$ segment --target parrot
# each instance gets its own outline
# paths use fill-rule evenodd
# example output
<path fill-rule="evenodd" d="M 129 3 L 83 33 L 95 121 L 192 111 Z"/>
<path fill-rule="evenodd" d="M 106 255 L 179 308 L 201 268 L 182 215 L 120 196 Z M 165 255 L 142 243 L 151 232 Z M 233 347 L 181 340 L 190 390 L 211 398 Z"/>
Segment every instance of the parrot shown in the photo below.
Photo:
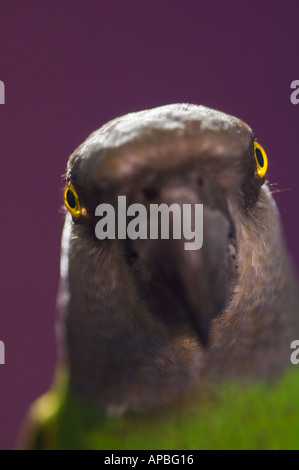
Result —
<path fill-rule="evenodd" d="M 31 406 L 20 432 L 19 447 L 25 449 L 102 449 L 106 450 L 183 449 L 274 449 L 299 448 L 299 371 L 290 361 L 292 341 L 299 339 L 299 294 L 297 277 L 284 238 L 280 215 L 267 180 L 268 156 L 249 126 L 241 119 L 201 105 L 178 103 L 126 114 L 110 121 L 91 134 L 69 157 L 65 178 L 64 199 L 66 214 L 62 237 L 57 329 L 59 359 L 52 387 Z M 151 205 L 176 205 L 182 212 L 187 205 L 202 207 L 202 245 L 200 249 L 186 249 L 187 236 L 163 238 L 116 236 L 100 239 L 96 236 L 97 206 L 104 204 L 116 209 L 119 196 L 125 196 L 128 205 L 139 204 L 149 210 Z M 170 210 L 169 223 L 177 221 L 178 213 Z"/>

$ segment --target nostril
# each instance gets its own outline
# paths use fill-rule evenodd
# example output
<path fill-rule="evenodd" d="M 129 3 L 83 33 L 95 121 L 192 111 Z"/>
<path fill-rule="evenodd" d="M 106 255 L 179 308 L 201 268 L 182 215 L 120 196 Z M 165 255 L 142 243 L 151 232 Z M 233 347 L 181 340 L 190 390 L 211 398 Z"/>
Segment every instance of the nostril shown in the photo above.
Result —
<path fill-rule="evenodd" d="M 146 199 L 149 200 L 153 200 L 157 198 L 158 194 L 158 190 L 155 188 L 153 187 L 143 188 L 143 193 Z"/>
<path fill-rule="evenodd" d="M 201 187 L 202 187 L 204 183 L 202 178 L 200 176 L 197 180 L 198 186 Z"/>
<path fill-rule="evenodd" d="M 128 243 L 127 244 L 126 255 L 126 259 L 129 265 L 132 266 L 138 261 L 138 255 L 134 249 L 133 248 L 132 244 Z"/>

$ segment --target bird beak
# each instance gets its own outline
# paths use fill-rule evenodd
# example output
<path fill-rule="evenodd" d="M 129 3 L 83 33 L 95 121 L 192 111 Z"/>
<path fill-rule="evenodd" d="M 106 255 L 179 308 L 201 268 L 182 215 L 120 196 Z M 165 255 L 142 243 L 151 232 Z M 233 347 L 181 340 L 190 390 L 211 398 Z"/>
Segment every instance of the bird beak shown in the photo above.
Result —
<path fill-rule="evenodd" d="M 182 305 L 187 321 L 194 329 L 203 346 L 207 347 L 209 343 L 211 321 L 223 312 L 230 298 L 232 292 L 234 271 L 232 237 L 234 230 L 233 225 L 226 211 L 222 209 L 210 208 L 203 203 L 203 243 L 200 249 L 186 249 L 186 243 L 191 242 L 183 236 L 179 239 L 158 239 L 136 240 L 134 248 L 139 258 L 145 263 L 157 282 L 161 291 L 167 291 L 173 302 L 173 306 Z M 172 306 L 168 304 L 167 311 Z"/>

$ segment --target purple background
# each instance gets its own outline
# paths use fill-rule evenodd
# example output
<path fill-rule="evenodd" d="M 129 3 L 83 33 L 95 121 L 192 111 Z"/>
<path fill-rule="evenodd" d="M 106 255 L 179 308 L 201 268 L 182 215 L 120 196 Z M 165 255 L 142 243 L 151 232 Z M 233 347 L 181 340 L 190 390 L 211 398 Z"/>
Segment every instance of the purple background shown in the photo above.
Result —
<path fill-rule="evenodd" d="M 6 104 L 0 107 L 1 156 L 0 163 L 1 224 L 0 339 L 6 344 L 6 364 L 0 367 L 0 449 L 14 447 L 17 431 L 30 403 L 50 386 L 56 359 L 54 326 L 56 293 L 58 284 L 60 235 L 63 221 L 61 211 L 63 182 L 61 178 L 69 155 L 94 129 L 115 116 L 140 109 L 175 102 L 201 103 L 241 117 L 254 128 L 257 138 L 267 151 L 270 165 L 268 176 L 280 188 L 292 188 L 276 196 L 284 223 L 288 244 L 298 267 L 299 255 L 297 247 L 298 215 L 298 139 L 299 107 L 290 103 L 290 83 L 299 77 L 299 1 L 272 2 L 142 0 L 72 1 L 8 0 L 0 5 L 0 78 L 6 84 Z"/>

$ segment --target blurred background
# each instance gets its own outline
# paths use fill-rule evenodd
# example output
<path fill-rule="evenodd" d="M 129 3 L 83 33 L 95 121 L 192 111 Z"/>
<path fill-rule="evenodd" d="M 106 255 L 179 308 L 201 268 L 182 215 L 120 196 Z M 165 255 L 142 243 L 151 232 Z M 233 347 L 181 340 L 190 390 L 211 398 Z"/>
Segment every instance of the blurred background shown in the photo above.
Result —
<path fill-rule="evenodd" d="M 5 84 L 5 105 L 0 105 L 0 193 L 1 197 L 0 318 L 0 338 L 6 346 L 6 365 L 0 365 L 0 449 L 13 449 L 19 427 L 31 402 L 50 387 L 56 360 L 56 349 L 54 325 L 56 316 L 55 305 L 59 271 L 59 248 L 63 217 L 61 210 L 64 172 L 68 156 L 90 133 L 108 120 L 125 113 L 175 102 L 187 102 L 206 105 L 240 117 L 251 125 L 268 155 L 270 165 L 268 175 L 274 190 L 286 190 L 275 195 L 283 221 L 287 242 L 298 269 L 299 263 L 298 240 L 299 107 L 290 103 L 290 83 L 299 78 L 299 4 L 297 0 L 280 2 L 256 1 L 130 0 L 51 0 L 1 1 L 0 16 L 0 78 Z"/>

